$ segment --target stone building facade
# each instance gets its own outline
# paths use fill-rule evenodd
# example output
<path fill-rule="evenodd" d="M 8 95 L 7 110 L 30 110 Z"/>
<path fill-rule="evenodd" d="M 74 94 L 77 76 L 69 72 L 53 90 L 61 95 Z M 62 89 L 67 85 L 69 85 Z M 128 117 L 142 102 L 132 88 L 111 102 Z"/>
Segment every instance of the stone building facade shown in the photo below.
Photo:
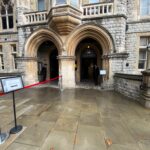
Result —
<path fill-rule="evenodd" d="M 40 80 L 40 72 L 43 64 L 47 64 L 47 79 L 52 78 L 58 75 L 62 75 L 61 85 L 65 88 L 73 88 L 82 83 L 89 82 L 93 82 L 93 74 L 91 70 L 94 64 L 98 65 L 100 69 L 106 71 L 106 75 L 100 76 L 99 83 L 105 88 L 114 88 L 114 74 L 119 73 L 140 75 L 142 71 L 146 69 L 147 57 L 147 46 L 150 42 L 150 4 L 149 0 L 0 0 L 0 10 L 1 14 L 0 29 L 0 72 L 1 76 L 13 74 L 22 74 L 25 84 L 29 84 L 37 82 Z"/>

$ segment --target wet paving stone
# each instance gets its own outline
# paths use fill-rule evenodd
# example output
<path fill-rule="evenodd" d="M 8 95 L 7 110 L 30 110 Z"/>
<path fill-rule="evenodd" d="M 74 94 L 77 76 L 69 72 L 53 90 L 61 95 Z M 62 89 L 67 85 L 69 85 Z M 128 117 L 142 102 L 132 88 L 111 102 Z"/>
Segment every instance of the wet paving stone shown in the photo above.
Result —
<path fill-rule="evenodd" d="M 105 134 L 102 128 L 93 126 L 83 125 L 79 125 L 78 130 L 77 136 L 76 139 L 75 150 L 106 150 L 106 146 L 104 141 L 105 137 Z"/>
<path fill-rule="evenodd" d="M 58 131 L 52 131 L 48 136 L 46 139 L 44 144 L 42 145 L 41 150 L 73 150 L 74 140 L 75 136 L 74 133 L 70 132 Z"/>
<path fill-rule="evenodd" d="M 144 108 L 136 102 L 134 102 L 127 98 L 113 91 L 102 91 L 87 89 L 68 89 L 61 92 L 59 89 L 45 87 L 43 88 L 32 88 L 16 92 L 16 100 L 17 122 L 26 128 L 20 136 L 15 138 L 15 139 L 11 145 L 9 145 L 8 150 L 78 150 L 149 150 L 150 144 L 150 110 Z M 8 131 L 14 126 L 12 100 L 12 95 L 8 94 L 3 97 L 0 97 L 0 126 L 3 131 Z M 108 148 L 105 139 L 109 139 L 113 142 Z"/>
<path fill-rule="evenodd" d="M 9 146 L 7 150 L 40 150 L 40 148 L 38 147 L 33 146 L 29 145 L 22 144 L 18 143 L 14 143 L 10 146 Z"/>
<path fill-rule="evenodd" d="M 33 126 L 26 129 L 25 132 L 22 133 L 19 137 L 20 138 L 17 138 L 16 142 L 21 143 L 27 144 L 30 145 L 38 146 L 40 147 L 45 140 L 45 139 L 52 128 L 53 128 L 54 124 L 52 123 L 42 122 L 40 121 L 34 125 Z"/>
<path fill-rule="evenodd" d="M 141 150 L 138 146 L 138 144 L 127 144 L 123 145 L 117 144 L 113 144 L 107 149 L 112 150 Z M 144 150 L 146 150 L 145 148 Z"/>
<path fill-rule="evenodd" d="M 139 146 L 141 149 L 142 150 L 149 150 L 150 148 L 150 140 L 143 140 L 138 142 Z"/>
<path fill-rule="evenodd" d="M 57 121 L 54 129 L 60 131 L 58 130 L 62 131 L 75 132 L 76 132 L 77 128 L 78 122 L 77 118 L 66 117 L 62 117 L 57 120 L 59 121 Z"/>
<path fill-rule="evenodd" d="M 80 118 L 80 123 L 86 125 L 97 126 L 101 126 L 102 124 L 101 120 L 100 119 L 100 114 L 98 113 L 88 113 L 82 112 Z"/>

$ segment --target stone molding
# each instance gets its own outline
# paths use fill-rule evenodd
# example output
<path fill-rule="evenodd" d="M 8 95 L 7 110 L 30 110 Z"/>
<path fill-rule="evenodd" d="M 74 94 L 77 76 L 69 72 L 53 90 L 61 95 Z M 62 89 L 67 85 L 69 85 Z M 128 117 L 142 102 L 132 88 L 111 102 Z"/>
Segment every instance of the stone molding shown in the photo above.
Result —
<path fill-rule="evenodd" d="M 18 34 L 18 32 L 8 31 L 3 31 L 5 32 L 0 32 L 0 35 L 5 35 L 8 34 L 6 35 L 14 34 Z"/>
<path fill-rule="evenodd" d="M 131 74 L 121 73 L 117 73 L 113 76 L 115 77 L 122 78 L 130 80 L 133 80 L 142 81 L 143 77 L 142 75 Z"/>
<path fill-rule="evenodd" d="M 16 60 L 19 61 L 37 61 L 37 57 L 17 57 Z"/>
<path fill-rule="evenodd" d="M 137 21 L 128 21 L 127 24 L 132 24 L 141 23 L 145 23 L 150 22 L 150 18 L 146 18 L 148 19 L 141 19 Z"/>
<path fill-rule="evenodd" d="M 143 73 L 141 74 L 145 75 L 149 75 L 150 77 L 150 70 L 146 70 L 141 72 Z"/>
<path fill-rule="evenodd" d="M 42 25 L 47 25 L 47 22 L 42 23 L 44 22 L 40 22 L 38 23 L 29 24 L 21 25 L 17 25 L 17 28 L 28 27 L 30 27 Z"/>
<path fill-rule="evenodd" d="M 77 58 L 74 56 L 62 56 L 60 55 L 56 58 L 60 60 L 66 59 L 67 60 L 75 60 Z"/>
<path fill-rule="evenodd" d="M 98 19 L 102 19 L 115 18 L 121 18 L 121 17 L 125 19 L 126 20 L 127 20 L 127 16 L 123 14 L 115 14 L 115 15 L 101 16 L 95 16 L 94 18 L 94 16 L 86 18 L 82 18 L 82 21 L 91 20 L 95 20 L 95 18 Z"/>
<path fill-rule="evenodd" d="M 110 51 L 114 51 L 115 47 L 112 39 L 111 36 L 110 36 L 105 28 L 97 25 L 97 24 L 96 24 L 87 23 L 83 24 L 79 26 L 71 32 L 71 33 L 67 38 L 65 45 L 68 52 L 69 57 L 70 56 L 74 56 L 75 55 L 76 47 L 80 42 L 80 40 L 81 42 L 83 38 L 84 39 L 88 37 L 92 38 L 98 42 L 102 47 L 103 51 L 103 53 L 110 53 Z"/>
<path fill-rule="evenodd" d="M 106 57 L 110 59 L 113 58 L 128 58 L 129 57 L 129 53 L 123 53 L 125 52 L 121 53 L 116 53 L 105 55 L 104 54 L 103 58 L 107 58 Z"/>
<path fill-rule="evenodd" d="M 60 7 L 53 7 L 50 11 L 48 15 L 48 25 L 55 30 L 61 35 L 68 35 L 74 28 L 80 24 L 81 24 L 81 18 L 82 12 L 77 9 L 74 8 L 69 5 L 64 5 Z"/>
<path fill-rule="evenodd" d="M 80 14 L 81 16 L 82 12 L 79 9 L 77 9 L 69 5 L 57 6 L 56 7 L 52 7 L 51 10 L 49 11 L 49 13 L 48 13 L 48 18 L 50 19 L 52 15 L 53 16 L 54 15 L 54 16 L 59 16 L 60 14 L 55 14 L 55 11 L 53 10 L 60 9 L 60 8 L 65 8 L 67 7 L 75 11 L 78 13 L 78 15 Z M 78 19 L 81 19 L 79 16 L 77 16 L 71 13 L 73 17 L 79 18 Z M 64 12 L 61 13 L 61 16 L 62 14 L 68 14 L 68 13 Z M 59 12 L 56 12 L 59 13 Z M 53 12 L 54 11 L 54 12 Z M 54 14 L 53 13 L 54 13 Z M 49 20 L 48 20 L 49 21 Z"/>
<path fill-rule="evenodd" d="M 0 73 L 0 77 L 4 77 L 11 76 L 23 75 L 25 73 L 21 72 L 13 72 L 9 73 Z"/>

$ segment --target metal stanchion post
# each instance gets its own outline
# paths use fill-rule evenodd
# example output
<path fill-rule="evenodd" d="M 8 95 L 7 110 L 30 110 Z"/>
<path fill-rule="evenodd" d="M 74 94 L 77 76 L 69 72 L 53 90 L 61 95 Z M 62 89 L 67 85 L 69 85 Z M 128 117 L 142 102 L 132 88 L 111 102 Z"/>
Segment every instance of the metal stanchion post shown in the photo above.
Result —
<path fill-rule="evenodd" d="M 11 134 L 15 134 L 21 131 L 23 127 L 21 125 L 17 125 L 16 112 L 15 99 L 15 95 L 13 90 L 12 94 L 13 92 L 13 105 L 14 113 L 14 117 L 15 127 L 13 127 L 10 131 Z"/>

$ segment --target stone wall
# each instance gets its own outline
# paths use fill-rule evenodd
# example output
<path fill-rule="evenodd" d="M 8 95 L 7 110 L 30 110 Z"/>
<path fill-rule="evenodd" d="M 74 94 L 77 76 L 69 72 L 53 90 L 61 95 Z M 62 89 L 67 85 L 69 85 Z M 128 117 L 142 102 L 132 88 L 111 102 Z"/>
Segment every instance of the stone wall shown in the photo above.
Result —
<path fill-rule="evenodd" d="M 142 75 L 137 75 L 127 74 L 123 74 L 117 73 L 116 75 L 115 73 L 114 80 L 114 87 L 115 91 L 116 91 L 122 94 L 135 100 L 138 101 L 140 100 L 140 86 L 142 82 Z"/>
<path fill-rule="evenodd" d="M 115 47 L 115 51 L 117 52 L 121 52 L 125 51 L 125 33 L 126 23 L 126 19 L 122 16 L 116 16 L 114 15 L 110 17 L 104 17 L 100 18 L 102 17 L 91 19 L 85 19 L 84 18 L 83 23 L 91 23 L 93 22 L 99 25 L 100 26 L 104 27 L 109 33 L 113 39 Z"/>
<path fill-rule="evenodd" d="M 115 13 L 116 14 L 122 14 L 126 15 L 127 11 L 127 0 L 114 0 L 115 10 L 114 9 Z"/>
<path fill-rule="evenodd" d="M 17 69 L 14 68 L 14 62 L 12 52 L 12 45 L 16 45 L 16 47 L 18 43 L 17 32 L 11 32 L 9 33 L 0 33 L 0 44 L 2 47 L 2 51 L 4 63 L 4 68 L 3 70 L 0 66 L 0 74 L 1 76 L 4 72 L 5 73 L 17 72 Z M 18 51 L 17 52 L 18 54 Z"/>
<path fill-rule="evenodd" d="M 138 2 L 139 4 L 138 0 L 127 0 L 127 21 L 134 21 L 138 19 L 138 11 L 139 13 L 138 8 L 139 10 L 138 6 L 139 6 Z"/>
<path fill-rule="evenodd" d="M 127 53 L 129 53 L 129 58 L 128 56 L 127 62 L 129 65 L 130 66 L 126 67 L 126 73 L 135 73 L 139 74 L 140 72 L 140 70 L 138 70 L 138 65 L 139 53 L 140 37 L 143 36 L 150 36 L 150 21 L 146 20 L 144 21 L 129 22 L 127 23 L 128 27 L 126 34 L 126 41 L 125 48 Z"/>

